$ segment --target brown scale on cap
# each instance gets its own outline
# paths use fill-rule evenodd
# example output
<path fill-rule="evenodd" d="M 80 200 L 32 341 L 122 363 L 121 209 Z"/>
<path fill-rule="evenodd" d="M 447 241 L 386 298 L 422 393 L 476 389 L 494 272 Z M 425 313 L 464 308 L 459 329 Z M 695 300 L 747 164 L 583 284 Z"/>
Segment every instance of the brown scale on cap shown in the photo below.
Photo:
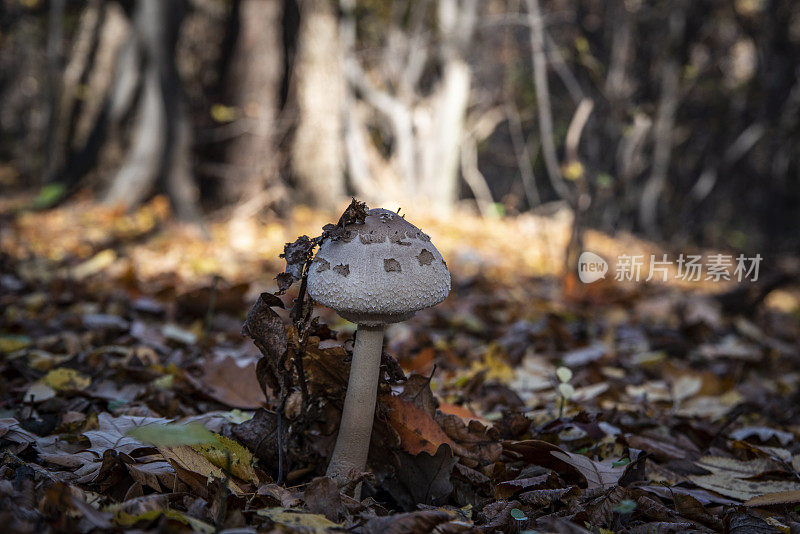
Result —
<path fill-rule="evenodd" d="M 309 273 L 308 286 L 310 295 L 318 302 L 335 310 L 343 317 L 354 322 L 366 324 L 384 324 L 406 320 L 418 310 L 432 306 L 445 299 L 450 289 L 450 276 L 443 259 L 431 242 L 428 235 L 396 213 L 383 209 L 374 209 L 369 211 L 363 223 L 353 223 L 343 227 L 342 238 L 326 240 L 321 246 L 314 262 L 320 266 Z"/>

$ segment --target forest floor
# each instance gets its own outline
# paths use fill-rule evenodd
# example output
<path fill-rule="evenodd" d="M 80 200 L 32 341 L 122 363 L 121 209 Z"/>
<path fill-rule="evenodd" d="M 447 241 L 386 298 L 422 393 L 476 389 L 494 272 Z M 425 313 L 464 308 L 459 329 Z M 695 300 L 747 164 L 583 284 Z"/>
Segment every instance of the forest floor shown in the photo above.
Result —
<path fill-rule="evenodd" d="M 763 301 L 742 307 L 731 283 L 615 283 L 612 276 L 588 286 L 559 275 L 571 226 L 568 213 L 487 221 L 464 213 L 444 221 L 410 213 L 408 219 L 430 234 L 453 272 L 453 290 L 446 302 L 388 330 L 368 474 L 363 474 L 363 500 L 356 500 L 323 475 L 335 438 L 347 378 L 354 327 L 325 309 L 315 309 L 315 321 L 289 314 L 297 289 L 275 298 L 275 276 L 287 266 L 277 255 L 300 234 L 316 235 L 338 216 L 298 208 L 285 220 L 240 217 L 208 224 L 206 232 L 171 222 L 165 200 L 157 198 L 132 215 L 82 202 L 43 212 L 17 212 L 9 202 L 0 207 L 0 522 L 10 532 L 138 530 L 213 532 L 228 528 L 283 532 L 355 531 L 360 532 L 800 532 L 800 277 L 768 294 Z M 585 248 L 606 256 L 664 253 L 653 244 L 630 237 L 587 232 Z"/>

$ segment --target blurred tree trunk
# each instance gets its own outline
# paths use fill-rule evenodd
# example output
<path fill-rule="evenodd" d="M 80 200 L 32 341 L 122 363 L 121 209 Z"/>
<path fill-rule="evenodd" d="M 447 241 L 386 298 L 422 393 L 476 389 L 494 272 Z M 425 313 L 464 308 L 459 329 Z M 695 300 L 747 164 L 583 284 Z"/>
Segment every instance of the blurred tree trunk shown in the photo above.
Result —
<path fill-rule="evenodd" d="M 271 192 L 278 183 L 278 154 L 276 148 L 276 121 L 282 72 L 282 59 L 281 4 L 280 0 L 235 0 L 232 16 L 237 17 L 239 27 L 227 78 L 227 84 L 231 91 L 230 100 L 240 111 L 242 120 L 247 124 L 245 132 L 232 142 L 227 153 L 228 160 L 237 170 L 226 183 L 223 193 L 227 200 L 235 203 L 254 202 L 263 205 L 268 203 Z"/>
<path fill-rule="evenodd" d="M 407 18 L 405 8 L 393 10 L 393 24 L 386 30 L 387 36 L 381 66 L 368 73 L 356 53 L 355 0 L 340 0 L 344 15 L 342 37 L 348 83 L 346 139 L 349 175 L 357 192 L 376 202 L 413 202 L 447 213 L 457 199 L 461 144 L 466 132 L 464 125 L 469 101 L 472 71 L 466 60 L 466 52 L 473 38 L 478 6 L 477 0 L 444 0 L 435 3 L 420 2 L 409 5 Z M 423 89 L 420 82 L 430 64 L 437 65 L 440 73 L 432 87 Z M 362 110 L 366 103 L 383 117 L 374 118 Z M 437 17 L 432 17 L 428 7 L 437 8 Z M 432 19 L 438 23 L 433 32 L 429 24 Z M 371 136 L 369 126 L 380 134 Z"/>
<path fill-rule="evenodd" d="M 176 44 L 183 17 L 183 3 L 179 0 L 138 0 L 132 18 L 133 30 L 143 62 L 142 87 L 132 146 L 122 167 L 115 175 L 105 196 L 106 203 L 132 207 L 146 199 L 160 179 L 173 202 L 177 215 L 184 219 L 199 220 L 198 200 L 199 194 L 193 178 L 190 164 L 191 152 L 190 125 L 175 61 Z"/>
<path fill-rule="evenodd" d="M 437 4 L 439 27 L 443 38 L 441 54 L 443 63 L 443 76 L 434 98 L 432 139 L 423 141 L 420 151 L 424 154 L 423 175 L 420 191 L 424 197 L 433 199 L 435 207 L 445 211 L 449 210 L 457 199 L 460 149 L 464 132 L 464 123 L 470 92 L 471 70 L 465 59 L 466 48 L 470 41 L 474 30 L 477 5 L 475 0 L 460 2 L 453 0 L 442 0 Z"/>
<path fill-rule="evenodd" d="M 328 0 L 302 0 L 298 52 L 294 65 L 298 114 L 298 123 L 291 150 L 292 169 L 303 199 L 317 206 L 336 209 L 345 195 L 343 168 L 343 113 L 345 84 L 339 40 L 337 14 Z"/>

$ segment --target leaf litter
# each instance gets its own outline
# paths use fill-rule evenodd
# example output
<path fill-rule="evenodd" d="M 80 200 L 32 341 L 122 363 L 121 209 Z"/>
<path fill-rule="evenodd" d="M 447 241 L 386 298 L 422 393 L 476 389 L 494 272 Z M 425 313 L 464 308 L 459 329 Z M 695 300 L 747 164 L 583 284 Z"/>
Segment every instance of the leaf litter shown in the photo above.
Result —
<path fill-rule="evenodd" d="M 137 215 L 83 210 L 79 227 L 108 228 L 107 232 L 63 233 L 47 247 L 42 232 L 65 232 L 70 208 L 19 216 L 3 234 L 0 340 L 3 406 L 0 421 L 0 503 L 8 532 L 40 529 L 214 531 L 224 529 L 300 531 L 409 532 L 535 531 L 560 532 L 794 531 L 800 528 L 800 429 L 799 314 L 762 307 L 745 316 L 728 313 L 714 294 L 669 287 L 562 290 L 559 277 L 527 275 L 554 272 L 536 256 L 518 257 L 512 243 L 485 240 L 492 262 L 474 263 L 474 255 L 452 251 L 464 231 L 494 233 L 501 221 L 464 222 L 459 229 L 423 225 L 440 239 L 454 274 L 454 293 L 445 303 L 387 331 L 368 471 L 350 482 L 363 484 L 364 500 L 356 501 L 323 474 L 335 440 L 352 354 L 352 327 L 310 301 L 302 281 L 315 247 L 325 239 L 338 239 L 345 223 L 362 221 L 366 206 L 354 202 L 335 224 L 324 225 L 300 211 L 291 224 L 269 223 L 261 235 L 283 239 L 299 220 L 307 228 L 324 226 L 321 235 L 284 244 L 282 264 L 275 253 L 247 257 L 215 240 L 204 242 L 172 228 L 173 239 L 141 240 L 168 224 L 163 203 L 157 198 Z M 535 220 L 525 218 L 516 235 L 527 235 Z M 264 273 L 283 271 L 273 284 Z M 274 252 L 277 240 L 263 247 Z"/>

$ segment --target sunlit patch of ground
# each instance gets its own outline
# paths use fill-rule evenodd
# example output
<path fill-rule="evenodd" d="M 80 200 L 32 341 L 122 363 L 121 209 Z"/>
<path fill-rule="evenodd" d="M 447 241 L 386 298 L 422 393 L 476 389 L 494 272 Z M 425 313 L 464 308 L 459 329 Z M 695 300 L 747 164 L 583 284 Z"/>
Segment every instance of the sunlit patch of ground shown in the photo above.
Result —
<path fill-rule="evenodd" d="M 131 214 L 85 201 L 76 202 L 45 212 L 24 212 L 14 217 L 4 215 L 8 221 L 0 233 L 0 250 L 15 260 L 23 262 L 22 275 L 37 278 L 57 274 L 83 278 L 100 272 L 143 282 L 171 275 L 188 285 L 206 284 L 211 276 L 219 276 L 232 283 L 257 282 L 266 289 L 283 266 L 279 257 L 284 245 L 300 235 L 318 236 L 323 225 L 336 220 L 339 215 L 298 207 L 285 219 L 272 216 L 214 218 L 204 228 L 171 222 L 167 200 L 158 197 Z M 571 231 L 572 217 L 568 208 L 547 216 L 530 213 L 502 219 L 486 219 L 465 211 L 438 217 L 403 209 L 408 219 L 428 233 L 447 261 L 456 281 L 480 275 L 504 284 L 511 284 L 534 277 L 560 276 L 564 269 L 564 255 Z M 606 279 L 614 278 L 614 260 L 620 255 L 643 256 L 641 281 L 647 277 L 651 253 L 659 260 L 666 251 L 658 245 L 624 233 L 613 237 L 589 229 L 585 234 L 584 249 L 594 252 L 612 262 Z M 668 284 L 703 292 L 719 292 L 731 287 L 727 282 L 683 282 L 676 279 L 676 265 L 671 265 Z M 634 289 L 639 283 L 621 284 L 628 289 Z M 671 251 L 670 258 L 674 260 L 679 252 Z"/>

